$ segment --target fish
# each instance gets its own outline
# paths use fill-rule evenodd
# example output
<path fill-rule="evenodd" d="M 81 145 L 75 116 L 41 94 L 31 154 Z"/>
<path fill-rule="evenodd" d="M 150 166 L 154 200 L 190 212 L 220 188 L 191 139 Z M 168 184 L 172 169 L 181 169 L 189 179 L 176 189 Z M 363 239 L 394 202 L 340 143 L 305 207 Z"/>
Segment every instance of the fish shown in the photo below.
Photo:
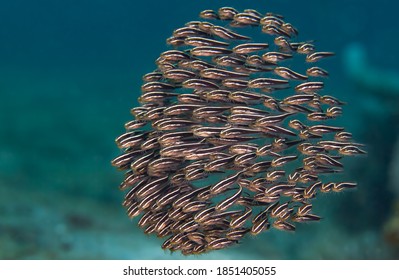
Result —
<path fill-rule="evenodd" d="M 171 45 L 175 47 L 183 46 L 185 44 L 184 41 L 184 37 L 178 37 L 172 36 L 166 39 L 166 43 L 169 45 Z"/>
<path fill-rule="evenodd" d="M 270 63 L 274 63 L 275 64 L 281 61 L 289 59 L 293 57 L 293 55 L 279 52 L 268 52 L 262 55 L 262 59 L 266 62 Z"/>
<path fill-rule="evenodd" d="M 269 78 L 255 78 L 257 79 L 250 80 L 248 83 L 248 87 L 251 88 L 256 88 L 254 89 L 261 88 L 259 89 L 273 87 L 285 86 L 288 84 L 288 80 L 284 80 Z"/>
<path fill-rule="evenodd" d="M 248 87 L 248 81 L 245 80 L 228 78 L 229 79 L 222 80 L 222 85 L 227 88 L 232 89 L 243 89 Z"/>
<path fill-rule="evenodd" d="M 330 57 L 335 55 L 335 53 L 331 52 L 315 52 L 308 54 L 306 57 L 306 62 L 313 63 L 325 58 Z"/>
<path fill-rule="evenodd" d="M 175 209 L 181 209 L 185 205 L 191 201 L 192 201 L 192 197 L 193 198 L 199 193 L 205 189 L 209 188 L 207 187 L 201 187 L 203 188 L 199 188 L 186 192 L 188 193 L 183 194 L 172 203 L 172 207 Z"/>
<path fill-rule="evenodd" d="M 243 172 L 241 171 L 240 171 L 235 174 L 227 177 L 214 185 L 210 187 L 211 194 L 218 194 L 222 193 L 235 183 L 236 183 L 238 179 L 242 176 Z"/>
<path fill-rule="evenodd" d="M 268 65 L 262 60 L 262 57 L 258 55 L 249 55 L 251 56 L 247 56 L 245 62 L 246 60 L 246 64 L 244 68 L 241 69 L 245 69 L 249 72 L 250 72 L 248 67 L 251 66 L 255 68 L 255 69 L 259 69 L 256 67 L 260 67 L 264 65 Z"/>
<path fill-rule="evenodd" d="M 163 73 L 161 72 L 151 72 L 146 74 L 142 77 L 143 81 L 148 82 L 152 82 L 161 80 L 163 76 Z"/>
<path fill-rule="evenodd" d="M 320 97 L 320 102 L 322 102 L 323 104 L 334 105 L 332 106 L 337 105 L 345 105 L 346 103 L 341 101 L 334 97 L 327 95 L 325 95 Z"/>
<path fill-rule="evenodd" d="M 197 212 L 206 208 L 209 206 L 210 202 L 204 201 L 190 201 L 182 207 L 182 211 L 185 213 Z"/>
<path fill-rule="evenodd" d="M 298 120 L 294 119 L 296 120 L 290 120 L 288 125 L 292 128 L 298 130 L 303 130 L 307 129 L 307 126 L 303 124 L 303 123 Z"/>
<path fill-rule="evenodd" d="M 354 145 L 346 145 L 344 146 L 339 148 L 339 153 L 342 155 L 347 155 L 349 156 L 363 154 L 367 154 L 367 152 Z"/>
<path fill-rule="evenodd" d="M 261 109 L 245 106 L 234 106 L 230 108 L 231 115 L 232 114 L 246 114 L 251 115 L 249 114 L 262 115 L 266 115 L 270 114 L 270 113 Z"/>
<path fill-rule="evenodd" d="M 162 118 L 163 116 L 163 111 L 166 107 L 157 105 L 159 106 L 156 108 L 151 109 L 145 113 L 142 117 L 143 120 L 150 121 L 154 121 L 152 124 L 154 125 L 156 120 L 158 120 Z"/>
<path fill-rule="evenodd" d="M 267 171 L 270 167 L 271 166 L 271 162 L 269 161 L 259 161 L 261 162 L 257 162 L 249 166 L 244 169 L 244 174 L 248 176 L 254 176 L 259 173 Z"/>
<path fill-rule="evenodd" d="M 207 141 L 208 142 L 214 145 L 230 145 L 237 144 L 237 143 L 250 141 L 256 139 L 256 137 L 252 136 L 236 136 L 238 137 L 230 138 L 220 138 L 216 137 L 208 138 Z"/>
<path fill-rule="evenodd" d="M 263 127 L 267 126 L 281 123 L 283 120 L 292 115 L 292 113 L 286 113 L 284 114 L 265 116 L 259 119 L 254 123 L 254 127 Z"/>
<path fill-rule="evenodd" d="M 315 52 L 315 46 L 313 44 L 309 43 L 304 43 L 299 45 L 296 51 L 301 54 L 305 54 L 309 55 Z"/>
<path fill-rule="evenodd" d="M 319 154 L 325 151 L 325 149 L 321 146 L 313 145 L 310 143 L 303 143 L 299 145 L 298 144 L 297 148 L 302 154 L 307 155 L 314 155 Z"/>
<path fill-rule="evenodd" d="M 232 50 L 231 50 L 227 48 L 220 47 L 204 46 L 198 46 L 200 47 L 196 47 L 190 50 L 190 54 L 194 56 L 205 56 L 205 57 L 209 56 L 213 56 L 224 55 L 232 53 Z"/>
<path fill-rule="evenodd" d="M 252 212 L 253 211 L 252 208 L 248 207 L 246 207 L 246 209 L 243 213 L 239 215 L 236 215 L 230 220 L 230 224 L 229 224 L 232 229 L 235 229 L 243 227 L 246 222 L 251 218 Z"/>
<path fill-rule="evenodd" d="M 190 232 L 187 234 L 187 238 L 192 241 L 200 245 L 204 245 L 206 244 L 205 235 L 203 233 L 197 232 Z"/>
<path fill-rule="evenodd" d="M 141 151 L 152 150 L 160 147 L 160 145 L 157 137 L 151 137 L 149 138 L 143 142 L 142 143 L 140 146 Z"/>
<path fill-rule="evenodd" d="M 252 55 L 245 60 L 245 64 L 243 65 L 239 65 L 232 68 L 237 72 L 246 73 L 248 74 L 257 73 L 269 72 L 273 70 L 273 68 L 271 67 L 267 67 L 268 64 L 261 61 L 257 55 Z"/>
<path fill-rule="evenodd" d="M 147 170 L 147 171 L 151 176 L 158 177 L 162 176 L 167 172 L 178 170 L 178 169 L 181 165 L 181 160 L 173 158 L 167 158 L 163 157 L 163 158 L 156 159 L 148 163 Z"/>
<path fill-rule="evenodd" d="M 140 133 L 140 131 L 135 131 L 131 132 L 128 132 L 124 134 L 123 134 L 114 140 L 119 148 L 131 148 L 139 146 L 146 140 L 149 134 L 150 133 L 146 132 Z"/>
<path fill-rule="evenodd" d="M 160 232 L 169 226 L 173 221 L 171 220 L 170 219 L 167 213 L 165 213 L 158 221 L 155 225 L 155 230 L 156 232 Z"/>
<path fill-rule="evenodd" d="M 207 249 L 215 250 L 219 250 L 228 247 L 237 243 L 236 241 L 227 239 L 222 237 L 223 238 L 218 238 L 212 241 L 207 244 Z"/>
<path fill-rule="evenodd" d="M 155 156 L 154 152 L 150 152 L 152 153 L 146 154 L 133 161 L 132 162 L 130 166 L 130 167 L 133 171 L 136 174 L 140 174 L 145 173 L 149 162 L 153 160 Z"/>
<path fill-rule="evenodd" d="M 280 220 L 275 220 L 272 225 L 275 228 L 279 230 L 288 231 L 295 231 L 296 227 L 292 224 L 286 221 Z"/>
<path fill-rule="evenodd" d="M 215 67 L 211 64 L 205 61 L 196 59 L 194 60 L 189 61 L 188 66 L 190 69 L 194 70 L 198 70 L 200 71 L 207 68 L 211 68 Z"/>
<path fill-rule="evenodd" d="M 224 158 L 216 159 L 209 162 L 204 165 L 204 170 L 208 172 L 220 171 L 233 163 L 236 156 L 237 155 L 235 155 Z"/>
<path fill-rule="evenodd" d="M 202 37 L 186 37 L 184 40 L 184 44 L 191 46 L 200 47 L 208 46 L 213 47 L 228 47 L 229 45 L 229 43 L 216 40 L 208 38 Z"/>
<path fill-rule="evenodd" d="M 144 152 L 140 150 L 136 150 L 134 151 L 130 151 L 123 154 L 111 161 L 111 164 L 121 170 L 124 170 L 129 168 L 132 160 L 139 155 L 140 155 Z"/>
<path fill-rule="evenodd" d="M 163 77 L 177 82 L 181 82 L 185 80 L 193 78 L 197 76 L 197 74 L 191 71 L 183 69 L 173 69 L 166 71 L 163 73 Z"/>
<path fill-rule="evenodd" d="M 332 141 L 327 140 L 323 140 L 318 142 L 318 145 L 322 146 L 327 150 L 338 150 L 346 146 L 350 146 L 350 150 L 354 145 L 356 147 L 363 146 L 362 144 L 351 142 Z"/>
<path fill-rule="evenodd" d="M 229 95 L 232 92 L 228 90 L 217 89 L 219 90 L 212 90 L 206 93 L 205 99 L 209 102 L 217 102 L 228 103 L 230 102 Z"/>
<path fill-rule="evenodd" d="M 284 18 L 282 18 L 278 16 L 269 14 L 261 18 L 260 23 L 262 25 L 270 25 L 281 26 L 285 23 L 283 19 Z"/>
<path fill-rule="evenodd" d="M 287 97 L 284 99 L 282 101 L 283 104 L 296 105 L 306 104 L 312 101 L 314 97 L 312 95 L 306 94 L 298 94 L 294 95 Z"/>
<path fill-rule="evenodd" d="M 262 29 L 262 32 L 270 35 L 279 36 L 284 36 L 290 38 L 291 38 L 291 35 L 289 31 L 281 27 L 285 24 L 281 25 L 282 26 L 271 25 L 263 25 L 261 31 Z"/>
<path fill-rule="evenodd" d="M 261 16 L 252 12 L 251 13 L 245 12 L 241 12 L 243 13 L 238 13 L 234 15 L 233 19 L 234 21 L 244 25 L 254 26 L 258 26 L 260 24 Z"/>
<path fill-rule="evenodd" d="M 285 176 L 286 172 L 283 170 L 275 170 L 266 173 L 265 178 L 267 182 L 274 182 L 278 180 L 284 176 Z"/>
<path fill-rule="evenodd" d="M 143 209 L 140 209 L 137 202 L 133 202 L 128 208 L 126 211 L 128 216 L 128 217 L 132 219 L 132 218 L 136 217 L 141 214 L 142 210 Z"/>
<path fill-rule="evenodd" d="M 147 125 L 148 123 L 147 121 L 143 120 L 134 120 L 127 122 L 124 126 L 126 130 L 135 130 L 143 127 Z"/>
<path fill-rule="evenodd" d="M 138 206 L 137 206 L 140 211 L 143 211 L 151 207 L 156 204 L 156 201 L 162 196 L 162 192 L 161 191 L 157 191 L 147 196 L 142 200 L 139 202 Z"/>
<path fill-rule="evenodd" d="M 309 131 L 310 132 L 316 134 L 322 134 L 327 133 L 340 132 L 344 130 L 344 127 L 338 127 L 323 125 L 315 125 L 307 128 Z"/>
<path fill-rule="evenodd" d="M 303 192 L 303 197 L 306 199 L 310 199 L 315 197 L 317 189 L 318 189 L 322 186 L 322 182 L 320 181 L 318 181 L 305 188 Z"/>
<path fill-rule="evenodd" d="M 274 72 L 281 77 L 286 79 L 293 80 L 306 80 L 309 78 L 305 75 L 303 75 L 292 70 L 286 67 L 276 67 L 275 69 L 274 67 Z"/>
<path fill-rule="evenodd" d="M 288 202 L 286 202 L 282 204 L 278 204 L 274 207 L 273 208 L 270 213 L 270 216 L 274 218 L 278 218 L 283 220 L 283 218 L 287 218 L 286 215 L 291 213 L 292 211 L 292 209 L 288 208 L 288 207 L 290 203 Z"/>
<path fill-rule="evenodd" d="M 230 109 L 230 107 L 228 106 L 202 106 L 198 108 L 197 107 L 194 111 L 193 109 L 192 115 L 196 118 L 203 118 L 208 116 L 212 116 L 216 114 L 216 115 L 221 114 Z"/>
<path fill-rule="evenodd" d="M 298 216 L 294 216 L 292 219 L 292 221 L 297 222 L 305 222 L 320 221 L 321 219 L 321 217 L 313 214 L 305 214 L 307 215 Z"/>
<path fill-rule="evenodd" d="M 275 38 L 274 39 L 274 44 L 278 46 L 283 51 L 292 51 L 294 50 L 291 44 L 287 39 L 287 38 L 283 36 L 279 36 Z"/>
<path fill-rule="evenodd" d="M 210 207 L 205 209 L 204 209 L 196 213 L 193 218 L 195 222 L 199 223 L 200 224 L 205 221 L 209 219 L 215 211 L 215 207 Z"/>
<path fill-rule="evenodd" d="M 187 154 L 191 153 L 196 150 L 202 148 L 208 147 L 209 146 L 205 143 L 197 143 L 193 142 L 195 143 L 189 143 L 172 145 L 161 149 L 159 152 L 160 155 L 165 158 L 174 158 L 179 159 L 177 158 L 182 158 Z"/>
<path fill-rule="evenodd" d="M 267 125 L 269 126 L 260 127 L 260 129 L 263 133 L 273 135 L 284 135 L 291 136 L 295 136 L 297 135 L 293 132 L 280 126 L 274 125 Z"/>
<path fill-rule="evenodd" d="M 295 187 L 295 182 L 294 184 L 289 182 L 288 183 L 284 183 L 284 182 L 282 183 L 278 183 L 269 187 L 266 188 L 264 192 L 265 195 L 272 197 L 279 195 L 283 192 L 287 190 L 289 190 Z"/>
<path fill-rule="evenodd" d="M 200 226 L 200 225 L 195 222 L 196 221 L 190 220 L 184 223 L 179 227 L 179 231 L 187 233 L 196 231 Z"/>
<path fill-rule="evenodd" d="M 182 131 L 180 132 L 173 132 L 165 133 L 158 137 L 157 139 L 159 143 L 162 147 L 166 147 L 171 146 L 178 144 L 182 144 L 191 139 L 193 139 L 193 133 L 189 131 Z"/>
<path fill-rule="evenodd" d="M 342 182 L 340 183 L 336 183 L 331 187 L 332 191 L 337 192 L 339 192 L 347 189 L 351 189 L 357 187 L 357 183 L 349 182 Z"/>
<path fill-rule="evenodd" d="M 234 160 L 234 164 L 235 166 L 244 167 L 248 166 L 254 163 L 255 159 L 257 158 L 257 154 L 254 152 L 250 152 L 252 153 L 239 154 L 241 155 L 235 156 Z"/>
<path fill-rule="evenodd" d="M 326 116 L 330 118 L 334 118 L 340 116 L 342 113 L 342 108 L 337 106 L 333 106 L 335 107 L 331 107 L 326 110 Z"/>
<path fill-rule="evenodd" d="M 299 216 L 304 216 L 308 214 L 309 214 L 312 209 L 312 204 L 307 203 L 303 203 L 300 207 L 298 207 L 296 215 Z"/>
<path fill-rule="evenodd" d="M 242 91 L 234 91 L 229 94 L 229 99 L 238 103 L 242 103 L 248 105 L 253 104 L 251 105 L 260 104 L 263 102 L 263 95 L 259 93 L 254 92 Z"/>
<path fill-rule="evenodd" d="M 140 116 L 141 116 L 149 111 L 148 104 L 144 104 L 147 106 L 145 108 L 144 106 L 140 107 L 132 108 L 130 111 L 130 112 L 136 119 L 140 120 Z"/>
<path fill-rule="evenodd" d="M 218 15 L 221 20 L 233 20 L 235 15 L 239 13 L 237 10 L 231 7 L 223 7 L 218 9 Z"/>
<path fill-rule="evenodd" d="M 249 75 L 244 73 L 240 73 L 217 68 L 208 68 L 200 71 L 200 73 L 199 73 L 201 77 L 216 80 L 221 80 L 229 78 L 244 78 L 249 77 Z"/>
<path fill-rule="evenodd" d="M 338 141 L 346 142 L 351 140 L 352 138 L 352 134 L 348 132 L 344 131 L 339 131 L 341 132 L 337 132 L 334 137 L 335 140 Z"/>
<path fill-rule="evenodd" d="M 250 40 L 251 38 L 247 36 L 241 35 L 230 30 L 221 26 L 219 26 L 213 25 L 210 30 L 212 34 L 223 39 L 228 40 Z"/>
<path fill-rule="evenodd" d="M 164 193 L 164 195 L 156 202 L 157 206 L 162 207 L 163 207 L 173 202 L 180 194 L 180 188 L 175 188 L 177 189 L 168 189 L 166 193 Z"/>
<path fill-rule="evenodd" d="M 327 183 L 322 184 L 322 185 L 320 189 L 321 192 L 325 193 L 330 192 L 335 185 L 335 183 L 331 182 Z"/>
<path fill-rule="evenodd" d="M 219 17 L 217 13 L 215 11 L 211 10 L 205 10 L 200 12 L 199 17 L 205 19 L 218 19 Z"/>
<path fill-rule="evenodd" d="M 160 54 L 160 58 L 164 59 L 165 61 L 172 62 L 183 60 L 187 60 L 191 59 L 190 55 L 183 51 L 177 50 L 169 50 Z"/>
<path fill-rule="evenodd" d="M 322 165 L 328 165 L 338 167 L 343 167 L 343 164 L 339 162 L 339 161 L 328 155 L 322 153 L 318 153 L 317 155 L 316 153 L 315 160 L 316 162 Z"/>
<path fill-rule="evenodd" d="M 309 93 L 313 93 L 322 90 L 324 87 L 324 83 L 322 82 L 307 82 L 299 84 L 295 87 L 295 91 L 300 92 Z"/>
<path fill-rule="evenodd" d="M 252 144 L 239 144 L 233 145 L 229 147 L 229 153 L 231 154 L 238 155 L 250 153 L 256 153 L 257 149 L 258 149 L 258 145 L 254 144 L 250 143 Z"/>
<path fill-rule="evenodd" d="M 159 70 L 162 71 L 167 71 L 172 69 L 176 69 L 176 67 L 174 63 L 172 62 L 168 62 L 167 60 L 159 58 L 156 62 L 156 64 Z M 163 88 L 159 86 L 158 89 L 162 90 Z M 151 89 L 147 90 L 149 91 L 153 90 Z M 157 88 L 153 89 L 156 90 Z"/>
<path fill-rule="evenodd" d="M 281 26 L 282 30 L 284 30 L 288 35 L 289 33 L 289 37 L 298 36 L 298 32 L 299 33 L 297 28 L 295 27 L 290 23 L 283 23 Z"/>
<path fill-rule="evenodd" d="M 230 240 L 237 241 L 238 241 L 244 237 L 250 230 L 249 228 L 238 228 L 230 230 L 226 233 L 226 238 Z"/>
<path fill-rule="evenodd" d="M 233 206 L 236 202 L 241 196 L 243 191 L 242 187 L 239 187 L 238 191 L 234 194 L 232 196 L 228 197 L 225 199 L 216 204 L 215 209 L 216 212 L 220 212 L 224 211 Z"/>
<path fill-rule="evenodd" d="M 248 134 L 259 134 L 260 132 L 260 131 L 256 129 L 244 128 L 233 127 L 231 128 L 227 128 L 221 131 L 220 133 L 220 137 L 223 138 L 233 138 L 242 136 Z"/>
<path fill-rule="evenodd" d="M 125 178 L 118 188 L 121 190 L 125 190 L 131 188 L 131 191 L 133 188 L 133 194 L 136 192 L 134 191 L 138 189 L 139 188 L 135 185 L 146 177 L 142 174 L 135 174 L 133 171 L 129 170 L 130 171 L 126 172 Z"/>
<path fill-rule="evenodd" d="M 205 178 L 207 178 L 209 174 L 202 168 L 197 168 L 199 169 L 188 170 L 185 175 L 186 180 L 188 181 L 192 181 L 199 180 Z"/>
<path fill-rule="evenodd" d="M 206 138 L 218 136 L 221 132 L 222 131 L 226 129 L 226 127 L 222 127 L 204 126 L 196 126 L 192 127 L 192 134 L 196 136 Z"/>
<path fill-rule="evenodd" d="M 208 35 L 212 35 L 211 34 L 211 28 L 215 25 L 209 22 L 200 21 L 197 26 L 197 28 L 204 32 Z M 209 36 L 211 37 L 213 36 Z"/>
<path fill-rule="evenodd" d="M 177 96 L 177 98 L 178 102 L 186 104 L 203 104 L 207 103 L 207 100 L 198 95 L 194 94 L 181 94 Z"/>
<path fill-rule="evenodd" d="M 236 46 L 232 49 L 234 53 L 239 54 L 246 54 L 263 50 L 269 47 L 269 44 L 267 43 L 244 43 L 246 44 L 241 44 Z"/>
<path fill-rule="evenodd" d="M 268 230 L 270 228 L 270 224 L 267 218 L 264 219 L 257 222 L 253 223 L 250 233 L 253 235 L 257 235 L 264 231 Z"/>
<path fill-rule="evenodd" d="M 259 119 L 263 117 L 264 117 L 264 115 L 248 114 L 231 114 L 231 115 L 227 117 L 227 122 L 232 125 L 252 125 Z"/>
<path fill-rule="evenodd" d="M 196 104 L 176 104 L 178 105 L 173 105 L 168 107 L 163 110 L 163 114 L 166 116 L 179 116 L 187 114 L 191 114 L 193 110 L 197 109 L 202 107 L 202 105 Z"/>
<path fill-rule="evenodd" d="M 307 119 L 313 121 L 323 121 L 329 119 L 329 117 L 326 113 L 318 112 L 314 112 L 307 115 Z M 304 131 L 309 132 L 310 134 L 309 130 L 305 129 Z M 311 133 L 314 135 L 316 134 Z M 305 140 L 307 138 L 306 136 Z"/>
<path fill-rule="evenodd" d="M 224 55 L 226 56 L 217 56 L 212 58 L 213 61 L 219 66 L 240 66 L 245 64 L 246 63 L 246 59 L 241 58 L 228 55 Z"/>
<path fill-rule="evenodd" d="M 271 167 L 278 168 L 276 167 L 280 167 L 291 161 L 293 161 L 297 159 L 299 157 L 295 155 L 292 156 L 285 156 L 274 159 L 273 159 L 271 163 Z"/>
<path fill-rule="evenodd" d="M 196 89 L 218 89 L 219 87 L 219 85 L 213 82 L 208 81 L 208 80 L 193 78 L 194 79 L 189 79 L 182 82 L 182 86 L 183 88 Z"/>
<path fill-rule="evenodd" d="M 329 75 L 327 71 L 319 67 L 311 67 L 306 70 L 306 74 L 309 76 L 316 77 L 328 77 Z"/>

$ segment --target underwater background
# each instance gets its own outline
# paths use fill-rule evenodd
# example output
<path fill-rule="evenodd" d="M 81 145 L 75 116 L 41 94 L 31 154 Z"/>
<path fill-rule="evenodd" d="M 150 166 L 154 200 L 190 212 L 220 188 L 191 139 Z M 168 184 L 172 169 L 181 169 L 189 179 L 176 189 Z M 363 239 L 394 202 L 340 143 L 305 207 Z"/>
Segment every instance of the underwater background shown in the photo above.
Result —
<path fill-rule="evenodd" d="M 0 1 L 0 259 L 397 259 L 399 255 L 399 73 L 397 3 L 391 0 L 369 1 L 358 0 L 334 1 L 245 0 L 237 1 L 188 0 L 150 1 L 107 0 L 33 1 Z M 367 145 L 368 155 L 345 161 L 345 179 L 358 182 L 356 190 L 315 198 L 314 209 L 324 218 L 319 222 L 298 226 L 295 233 L 272 230 L 255 237 L 246 237 L 240 245 L 198 256 L 184 256 L 177 252 L 172 254 L 159 248 L 163 241 L 153 236 L 147 236 L 137 226 L 137 218 L 131 222 L 120 204 L 124 194 L 117 189 L 123 175 L 110 165 L 110 161 L 120 153 L 113 140 L 124 131 L 123 124 L 131 119 L 129 109 L 138 105 L 142 75 L 155 69 L 154 61 L 160 53 L 170 48 L 165 41 L 175 29 L 192 20 L 198 20 L 199 11 L 230 5 L 239 10 L 249 8 L 283 15 L 299 29 L 301 41 L 314 39 L 320 49 L 336 52 L 336 56 L 323 63 L 330 72 L 326 92 L 348 103 L 338 122 L 352 132 L 356 141 Z"/>

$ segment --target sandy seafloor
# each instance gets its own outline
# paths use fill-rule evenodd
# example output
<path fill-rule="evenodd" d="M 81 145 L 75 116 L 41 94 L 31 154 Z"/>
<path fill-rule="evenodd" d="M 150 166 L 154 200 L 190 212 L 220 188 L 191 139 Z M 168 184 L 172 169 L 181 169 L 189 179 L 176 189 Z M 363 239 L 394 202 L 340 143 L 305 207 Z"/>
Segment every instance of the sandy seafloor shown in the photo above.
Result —
<path fill-rule="evenodd" d="M 399 93 L 399 58 L 396 51 L 398 36 L 395 2 L 384 0 L 378 2 L 357 0 L 345 1 L 257 1 L 252 5 L 247 1 L 160 1 L 143 2 L 127 1 L 30 1 L 16 0 L 0 3 L 0 137 L 0 259 L 397 259 L 399 255 Z M 315 200 L 314 210 L 324 218 L 319 223 L 300 225 L 294 234 L 272 230 L 259 236 L 245 238 L 241 244 L 228 249 L 197 256 L 186 257 L 177 252 L 172 254 L 161 249 L 162 240 L 146 235 L 125 214 L 120 204 L 124 195 L 117 189 L 123 175 L 110 166 L 110 162 L 119 152 L 113 141 L 123 130 L 123 124 L 130 119 L 129 109 L 137 105 L 142 75 L 154 69 L 154 61 L 167 47 L 165 40 L 174 30 L 188 21 L 197 19 L 198 11 L 232 5 L 236 9 L 253 8 L 263 12 L 270 11 L 282 14 L 300 30 L 300 38 L 316 40 L 321 49 L 336 52 L 337 56 L 324 64 L 332 76 L 326 82 L 329 93 L 349 102 L 339 122 L 353 132 L 356 141 L 367 144 L 368 156 L 345 160 L 345 178 L 359 183 L 357 190 L 321 196 Z"/>

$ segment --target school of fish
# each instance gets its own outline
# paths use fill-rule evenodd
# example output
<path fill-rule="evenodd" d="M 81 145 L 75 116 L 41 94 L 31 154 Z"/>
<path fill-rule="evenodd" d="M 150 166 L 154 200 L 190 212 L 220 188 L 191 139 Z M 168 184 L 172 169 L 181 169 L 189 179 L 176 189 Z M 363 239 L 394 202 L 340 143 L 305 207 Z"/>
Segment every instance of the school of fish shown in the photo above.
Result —
<path fill-rule="evenodd" d="M 324 94 L 324 81 L 329 74 L 325 69 L 315 66 L 317 62 L 333 56 L 334 52 L 318 51 L 313 41 L 298 41 L 298 30 L 281 15 L 270 13 L 263 14 L 251 9 L 240 11 L 230 7 L 222 7 L 218 11 L 206 10 L 200 13 L 201 21 L 192 21 L 175 30 L 167 40 L 170 49 L 160 54 L 154 71 L 144 75 L 139 99 L 140 107 L 130 109 L 134 119 L 125 124 L 126 132 L 115 140 L 123 153 L 112 161 L 112 165 L 126 172 L 120 189 L 126 192 L 123 204 L 130 219 L 139 216 L 138 225 L 147 234 L 153 234 L 165 239 L 161 248 L 181 252 L 186 255 L 197 254 L 225 248 L 238 243 L 247 235 L 257 235 L 272 228 L 284 231 L 295 231 L 296 224 L 319 221 L 320 217 L 312 211 L 313 199 L 322 193 L 339 192 L 356 187 L 356 182 L 331 182 L 326 180 L 345 170 L 340 160 L 344 157 L 365 154 L 363 145 L 353 141 L 351 132 L 329 123 L 342 114 L 342 107 L 345 103 L 330 95 Z M 298 59 L 306 70 L 294 69 L 290 61 Z M 258 42 L 244 33 L 255 34 L 262 40 Z"/>

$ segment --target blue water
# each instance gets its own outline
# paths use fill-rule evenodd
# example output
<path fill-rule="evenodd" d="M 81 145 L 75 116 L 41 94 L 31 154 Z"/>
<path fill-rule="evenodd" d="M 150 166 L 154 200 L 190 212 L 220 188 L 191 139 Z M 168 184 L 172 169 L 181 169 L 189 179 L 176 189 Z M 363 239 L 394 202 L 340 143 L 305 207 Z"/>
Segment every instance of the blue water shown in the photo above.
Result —
<path fill-rule="evenodd" d="M 200 11 L 229 5 L 238 9 L 252 8 L 262 12 L 275 12 L 283 15 L 299 29 L 301 40 L 314 40 L 320 50 L 333 51 L 338 55 L 323 64 L 330 71 L 329 93 L 349 102 L 340 123 L 354 134 L 356 141 L 367 144 L 368 156 L 346 161 L 346 179 L 359 182 L 358 190 L 320 199 L 318 207 L 326 219 L 318 224 L 300 226 L 295 234 L 275 232 L 247 240 L 239 247 L 206 255 L 202 258 L 279 258 L 286 259 L 319 258 L 342 259 L 351 258 L 366 259 L 397 258 L 399 254 L 399 232 L 398 213 L 393 210 L 399 201 L 399 183 L 392 178 L 393 162 L 399 134 L 399 89 L 393 81 L 399 81 L 397 2 L 387 0 L 373 1 L 352 0 L 340 1 L 290 1 L 286 0 L 250 1 L 176 1 L 104 1 L 72 0 L 68 1 L 34 0 L 0 1 L 0 259 L 129 258 L 185 258 L 181 255 L 164 253 L 159 247 L 161 241 L 146 237 L 125 215 L 120 203 L 123 196 L 117 189 L 123 175 L 110 166 L 110 160 L 119 154 L 113 139 L 124 131 L 123 124 L 131 118 L 129 109 L 138 105 L 142 75 L 155 69 L 154 60 L 168 48 L 164 40 L 177 28 L 192 20 L 197 20 Z M 371 70 L 367 71 L 355 58 L 360 54 Z M 86 246 L 88 240 L 93 240 L 101 235 L 101 246 L 95 241 Z"/>

